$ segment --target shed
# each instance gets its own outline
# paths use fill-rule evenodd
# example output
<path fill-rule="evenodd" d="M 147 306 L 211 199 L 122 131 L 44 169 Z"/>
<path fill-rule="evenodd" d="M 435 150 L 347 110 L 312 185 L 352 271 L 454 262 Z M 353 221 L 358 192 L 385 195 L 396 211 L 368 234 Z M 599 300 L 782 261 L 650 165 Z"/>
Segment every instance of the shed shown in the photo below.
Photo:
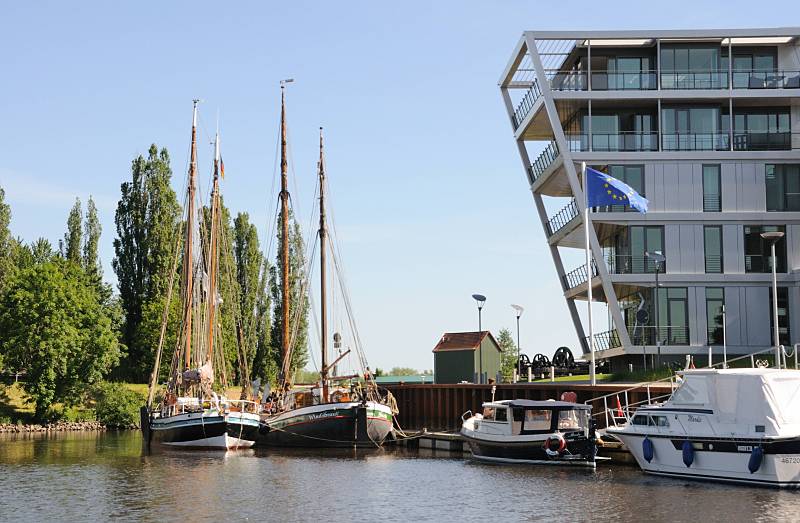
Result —
<path fill-rule="evenodd" d="M 473 383 L 487 383 L 489 378 L 495 379 L 501 369 L 501 356 L 502 350 L 493 335 L 488 331 L 463 332 L 445 333 L 434 348 L 434 379 L 436 384 L 448 384 L 459 383 L 463 381 Z M 483 374 L 482 380 L 478 375 L 482 368 Z"/>

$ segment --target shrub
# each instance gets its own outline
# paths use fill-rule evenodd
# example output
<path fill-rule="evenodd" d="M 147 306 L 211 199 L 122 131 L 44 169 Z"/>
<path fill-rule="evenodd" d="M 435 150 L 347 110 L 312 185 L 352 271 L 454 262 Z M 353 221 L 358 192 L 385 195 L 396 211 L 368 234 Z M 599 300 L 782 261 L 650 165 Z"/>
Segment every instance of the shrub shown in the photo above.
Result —
<path fill-rule="evenodd" d="M 97 385 L 93 391 L 96 419 L 108 426 L 122 427 L 140 423 L 139 410 L 146 400 L 143 395 L 127 388 L 121 384 L 104 382 Z"/>

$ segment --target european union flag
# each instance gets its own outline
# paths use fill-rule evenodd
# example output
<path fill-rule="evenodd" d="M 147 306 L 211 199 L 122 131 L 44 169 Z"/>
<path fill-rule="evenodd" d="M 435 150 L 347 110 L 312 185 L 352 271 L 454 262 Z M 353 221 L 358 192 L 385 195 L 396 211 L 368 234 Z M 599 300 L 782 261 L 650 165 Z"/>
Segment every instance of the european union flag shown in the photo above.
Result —
<path fill-rule="evenodd" d="M 646 213 L 648 209 L 649 201 L 638 193 L 627 184 L 609 175 L 586 166 L 585 172 L 587 193 L 587 207 L 595 207 L 609 205 L 627 205 L 635 209 L 641 213 Z"/>

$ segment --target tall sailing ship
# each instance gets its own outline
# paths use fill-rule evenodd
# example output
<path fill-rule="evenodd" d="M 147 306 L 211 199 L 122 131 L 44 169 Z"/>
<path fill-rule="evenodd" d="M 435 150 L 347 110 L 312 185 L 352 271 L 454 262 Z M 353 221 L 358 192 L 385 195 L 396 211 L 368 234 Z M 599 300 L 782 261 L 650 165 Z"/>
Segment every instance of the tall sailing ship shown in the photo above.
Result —
<path fill-rule="evenodd" d="M 329 340 L 332 336 L 336 345 L 342 338 L 337 332 L 331 336 L 328 325 L 328 310 L 327 253 L 332 244 L 328 232 L 326 218 L 326 180 L 322 128 L 320 134 L 318 171 L 319 195 L 319 228 L 318 232 L 320 265 L 321 364 L 318 383 L 310 387 L 292 387 L 292 354 L 295 329 L 290 329 L 289 202 L 287 176 L 287 152 L 285 86 L 281 84 L 281 189 L 280 193 L 281 223 L 280 239 L 282 314 L 281 365 L 277 389 L 263 405 L 262 419 L 257 444 L 267 446 L 298 447 L 380 447 L 393 430 L 393 420 L 397 410 L 392 394 L 381 395 L 370 371 L 356 333 L 354 339 L 360 373 L 337 377 L 336 367 L 352 350 L 341 352 L 329 363 Z M 350 326 L 355 329 L 347 294 L 343 291 Z M 331 248 L 335 268 L 339 269 L 336 252 Z"/>
<path fill-rule="evenodd" d="M 182 259 L 181 282 L 181 319 L 166 389 L 158 403 L 154 403 L 174 281 L 170 281 L 147 403 L 142 409 L 142 427 L 146 443 L 189 449 L 201 448 L 226 449 L 251 447 L 255 441 L 259 425 L 258 404 L 250 401 L 229 399 L 213 390 L 216 366 L 224 366 L 224 357 L 216 346 L 219 342 L 218 308 L 222 301 L 218 292 L 220 248 L 222 241 L 221 212 L 219 132 L 215 138 L 212 190 L 207 222 L 195 206 L 197 187 L 197 99 L 193 108 L 190 162 L 186 191 L 185 226 L 182 255 L 176 250 L 171 279 L 176 272 L 178 259 Z"/>

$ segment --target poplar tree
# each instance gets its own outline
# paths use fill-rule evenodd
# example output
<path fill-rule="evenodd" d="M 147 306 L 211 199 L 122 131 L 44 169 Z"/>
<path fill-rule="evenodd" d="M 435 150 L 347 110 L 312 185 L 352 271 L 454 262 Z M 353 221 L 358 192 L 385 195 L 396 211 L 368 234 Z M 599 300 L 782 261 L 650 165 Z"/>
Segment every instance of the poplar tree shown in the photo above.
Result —
<path fill-rule="evenodd" d="M 5 192 L 0 186 L 0 291 L 10 276 L 14 265 L 13 261 L 14 241 L 10 233 L 11 210 L 9 205 L 5 201 Z"/>
<path fill-rule="evenodd" d="M 251 368 L 251 379 L 259 378 L 263 384 L 271 380 L 274 384 L 274 379 L 277 374 L 277 368 L 274 354 L 277 349 L 272 345 L 271 332 L 271 294 L 268 288 L 271 267 L 267 259 L 262 260 L 256 297 L 255 322 L 254 330 L 255 340 L 255 352 Z"/>
<path fill-rule="evenodd" d="M 115 218 L 117 236 L 114 241 L 115 256 L 111 264 L 117 276 L 124 319 L 122 338 L 127 348 L 127 356 L 123 361 L 121 377 L 141 382 L 146 380 L 151 370 L 155 349 L 152 333 L 140 330 L 145 319 L 149 330 L 161 325 L 161 316 L 176 247 L 176 241 L 180 223 L 180 207 L 175 193 L 170 185 L 172 174 L 168 152 L 163 147 L 160 151 L 154 143 L 149 149 L 147 157 L 139 156 L 133 160 L 131 168 L 131 180 L 121 185 L 121 198 L 118 203 Z M 175 277 L 174 284 L 178 286 L 180 279 Z"/>
<path fill-rule="evenodd" d="M 248 213 L 239 213 L 234 221 L 233 238 L 233 253 L 236 266 L 236 278 L 239 288 L 239 307 L 241 312 L 243 333 L 246 344 L 245 348 L 247 360 L 251 369 L 255 369 L 254 361 L 258 346 L 257 333 L 259 322 L 259 314 L 258 305 L 260 290 L 258 285 L 263 285 L 261 278 L 262 267 L 264 263 L 263 256 L 261 252 L 256 227 L 250 222 Z"/>
<path fill-rule="evenodd" d="M 86 220 L 84 226 L 85 241 L 83 247 L 83 266 L 88 275 L 102 279 L 102 269 L 99 258 L 99 242 L 102 231 L 102 227 L 98 218 L 96 205 L 91 195 L 87 203 Z"/>
<path fill-rule="evenodd" d="M 62 254 L 64 258 L 74 263 L 82 265 L 82 211 L 80 199 L 76 198 L 75 202 L 69 213 L 67 221 L 67 230 L 64 237 Z"/>

